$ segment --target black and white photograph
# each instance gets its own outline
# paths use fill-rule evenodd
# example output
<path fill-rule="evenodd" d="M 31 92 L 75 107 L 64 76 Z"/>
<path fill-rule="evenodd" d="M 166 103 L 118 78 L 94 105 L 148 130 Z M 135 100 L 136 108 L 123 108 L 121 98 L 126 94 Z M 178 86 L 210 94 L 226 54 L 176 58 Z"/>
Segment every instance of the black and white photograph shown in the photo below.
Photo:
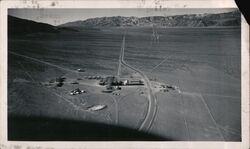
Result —
<path fill-rule="evenodd" d="M 242 142 L 242 136 L 241 105 L 242 101 L 241 70 L 241 12 L 236 8 L 163 8 L 104 8 L 54 9 L 12 8 L 8 9 L 7 23 L 8 31 L 8 45 L 7 112 L 8 124 L 7 135 L 9 141 L 168 141 L 217 141 Z"/>

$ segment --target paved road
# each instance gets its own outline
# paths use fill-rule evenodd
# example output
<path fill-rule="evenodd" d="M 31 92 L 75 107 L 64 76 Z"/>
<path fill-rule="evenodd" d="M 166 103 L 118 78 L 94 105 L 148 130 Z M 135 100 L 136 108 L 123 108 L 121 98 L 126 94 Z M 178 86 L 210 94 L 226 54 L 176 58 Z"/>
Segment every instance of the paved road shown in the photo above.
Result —
<path fill-rule="evenodd" d="M 122 46 L 121 51 L 119 63 L 120 63 L 129 68 L 135 71 L 141 75 L 142 76 L 145 83 L 146 87 L 148 91 L 148 101 L 149 101 L 147 113 L 145 118 L 141 124 L 139 128 L 139 130 L 148 131 L 150 129 L 155 118 L 156 113 L 157 109 L 157 101 L 155 96 L 152 91 L 152 87 L 150 82 L 147 76 L 141 71 L 131 66 L 124 61 L 124 57 L 125 43 L 125 36 L 123 36 Z M 118 71 L 120 71 L 120 68 L 118 68 Z"/>

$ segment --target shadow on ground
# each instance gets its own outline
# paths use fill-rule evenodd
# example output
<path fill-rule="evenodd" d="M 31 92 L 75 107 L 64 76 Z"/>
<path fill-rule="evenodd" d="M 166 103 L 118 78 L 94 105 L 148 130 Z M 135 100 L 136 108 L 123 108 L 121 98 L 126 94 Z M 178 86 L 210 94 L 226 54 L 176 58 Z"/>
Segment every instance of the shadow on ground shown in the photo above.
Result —
<path fill-rule="evenodd" d="M 49 118 L 27 117 L 22 117 L 12 116 L 8 118 L 8 140 L 15 141 L 172 141 L 171 139 L 165 138 L 151 134 L 142 132 L 132 129 L 104 124 L 83 121 L 67 120 Z"/>

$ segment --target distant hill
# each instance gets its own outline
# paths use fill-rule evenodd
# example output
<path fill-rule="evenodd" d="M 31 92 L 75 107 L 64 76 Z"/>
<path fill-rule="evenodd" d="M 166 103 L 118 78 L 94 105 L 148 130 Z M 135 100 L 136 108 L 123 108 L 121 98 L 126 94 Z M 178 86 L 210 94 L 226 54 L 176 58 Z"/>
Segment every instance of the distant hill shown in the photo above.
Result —
<path fill-rule="evenodd" d="M 8 16 L 8 34 L 11 35 L 20 35 L 32 33 L 44 32 L 49 33 L 57 33 L 63 30 L 74 31 L 76 31 L 75 30 L 68 28 L 62 27 L 58 27 L 51 25 L 43 23 L 41 23 L 29 20 L 19 18 L 11 16 Z"/>
<path fill-rule="evenodd" d="M 138 18 L 140 17 L 125 17 L 119 16 L 109 17 L 93 18 L 82 21 L 79 21 L 71 22 L 60 25 L 62 27 L 114 27 L 125 26 L 123 27 L 132 26 L 153 26 L 151 25 L 162 27 L 202 27 L 223 26 L 240 26 L 241 18 L 240 12 L 238 11 L 234 11 L 232 12 L 216 14 L 195 14 L 187 15 L 165 16 L 160 16 L 144 17 Z"/>

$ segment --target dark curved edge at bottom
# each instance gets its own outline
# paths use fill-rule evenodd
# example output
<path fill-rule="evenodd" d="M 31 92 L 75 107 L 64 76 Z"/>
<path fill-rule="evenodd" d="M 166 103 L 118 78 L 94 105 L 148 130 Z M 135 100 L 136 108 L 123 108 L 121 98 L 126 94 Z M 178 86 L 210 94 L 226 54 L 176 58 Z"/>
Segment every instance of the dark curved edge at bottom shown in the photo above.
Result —
<path fill-rule="evenodd" d="M 88 122 L 84 121 L 68 120 L 40 117 L 32 117 L 12 116 L 8 116 L 8 140 L 11 141 L 173 141 L 173 140 L 155 135 L 128 128 L 117 126 L 98 123 Z"/>

